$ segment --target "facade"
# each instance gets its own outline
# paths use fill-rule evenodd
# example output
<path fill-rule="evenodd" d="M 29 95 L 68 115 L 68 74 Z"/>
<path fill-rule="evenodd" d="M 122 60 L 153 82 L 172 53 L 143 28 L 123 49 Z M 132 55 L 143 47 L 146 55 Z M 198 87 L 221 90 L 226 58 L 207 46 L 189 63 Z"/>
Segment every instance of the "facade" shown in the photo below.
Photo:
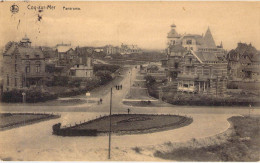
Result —
<path fill-rule="evenodd" d="M 105 46 L 106 53 L 107 55 L 116 54 L 120 53 L 119 47 L 117 46 L 115 47 L 111 45 L 106 45 L 108 46 Z"/>
<path fill-rule="evenodd" d="M 88 48 L 77 48 L 76 51 L 79 57 L 79 58 L 75 64 L 71 67 L 69 73 L 70 77 L 75 78 L 92 78 L 93 76 L 93 65 L 92 50 L 91 50 Z"/>
<path fill-rule="evenodd" d="M 238 43 L 238 44 L 237 48 L 232 50 L 227 54 L 228 68 L 228 75 L 231 80 L 259 80 L 260 78 L 260 55 L 258 51 L 250 44 L 248 45 L 244 43 Z"/>
<path fill-rule="evenodd" d="M 66 66 L 70 64 L 73 60 L 73 59 L 77 58 L 77 55 L 75 51 L 72 47 L 71 44 L 62 44 L 64 43 L 56 45 L 55 49 L 56 49 L 57 65 L 60 66 Z"/>
<path fill-rule="evenodd" d="M 226 90 L 227 80 L 227 63 L 225 59 L 225 52 L 221 45 L 216 47 L 215 43 L 209 28 L 204 36 L 194 34 L 180 35 L 175 31 L 176 26 L 173 24 L 167 38 L 168 38 L 167 59 L 162 60 L 162 66 L 165 67 L 166 73 L 167 71 L 168 81 L 174 86 L 173 88 L 177 91 L 184 92 L 197 93 L 201 93 L 215 95 L 220 95 L 224 94 Z"/>
<path fill-rule="evenodd" d="M 3 54 L 3 91 L 9 91 L 15 89 L 21 89 L 44 84 L 45 75 L 45 60 L 44 55 L 40 48 L 32 47 L 31 48 L 31 43 L 30 39 L 25 36 L 19 43 L 15 42 L 10 42 L 5 46 L 5 50 Z"/>

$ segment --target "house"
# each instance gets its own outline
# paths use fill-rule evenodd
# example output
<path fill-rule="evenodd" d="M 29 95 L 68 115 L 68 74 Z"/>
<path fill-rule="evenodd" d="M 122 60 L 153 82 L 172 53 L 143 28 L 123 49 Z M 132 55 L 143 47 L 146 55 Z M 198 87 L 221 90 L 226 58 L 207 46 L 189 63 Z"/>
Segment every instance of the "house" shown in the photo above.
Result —
<path fill-rule="evenodd" d="M 25 36 L 19 43 L 15 42 L 10 42 L 6 44 L 4 53 L 3 54 L 3 91 L 9 91 L 15 89 L 19 89 L 28 88 L 32 86 L 39 86 L 44 84 L 45 75 L 45 58 L 43 53 L 40 48 L 31 46 L 31 42 L 29 38 Z"/>
<path fill-rule="evenodd" d="M 225 51 L 222 46 L 222 43 L 220 46 L 216 46 L 213 37 L 209 28 L 204 35 L 190 34 L 181 35 L 177 33 L 175 29 L 176 25 L 173 24 L 171 27 L 172 28 L 167 37 L 168 38 L 167 59 L 162 60 L 162 67 L 164 67 L 168 77 L 169 84 L 171 84 L 175 91 L 185 92 L 192 93 L 199 93 L 215 95 L 220 95 L 224 94 L 226 90 L 227 80 L 227 63 L 225 59 Z"/>
<path fill-rule="evenodd" d="M 71 44 L 65 44 L 61 43 L 63 44 L 57 44 L 55 48 L 57 60 L 57 65 L 60 66 L 66 66 L 72 62 L 76 57 L 77 59 L 77 55 L 75 51 L 72 47 Z"/>
<path fill-rule="evenodd" d="M 259 74 L 260 66 L 260 54 L 251 44 L 247 45 L 246 43 L 238 43 L 237 48 L 232 50 L 227 54 L 226 58 L 228 62 L 228 75 L 231 81 L 232 80 L 259 80 L 260 78 L 260 72 Z"/>
<path fill-rule="evenodd" d="M 76 52 L 79 57 L 78 61 L 70 68 L 69 72 L 69 76 L 72 78 L 92 78 L 94 74 L 93 73 L 93 63 L 92 52 L 94 52 L 88 49 L 90 48 L 81 48 L 77 47 L 76 50 Z"/>

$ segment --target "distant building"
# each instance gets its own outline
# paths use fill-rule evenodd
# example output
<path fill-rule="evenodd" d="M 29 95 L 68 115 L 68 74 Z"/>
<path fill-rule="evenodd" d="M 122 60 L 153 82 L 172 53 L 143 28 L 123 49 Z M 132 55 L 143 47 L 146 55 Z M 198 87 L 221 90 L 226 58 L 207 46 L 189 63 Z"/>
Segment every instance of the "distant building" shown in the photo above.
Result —
<path fill-rule="evenodd" d="M 14 42 L 10 42 L 6 44 L 4 53 L 3 54 L 3 91 L 9 91 L 15 89 L 19 89 L 28 88 L 32 86 L 42 85 L 44 83 L 45 73 L 45 60 L 44 55 L 40 48 L 32 47 L 31 48 L 31 43 L 30 39 L 25 36 L 19 43 Z"/>
<path fill-rule="evenodd" d="M 162 60 L 162 65 L 165 69 L 167 73 L 168 79 L 172 84 L 174 89 L 177 91 L 195 93 L 213 94 L 218 95 L 224 94 L 226 90 L 227 80 L 227 63 L 225 59 L 225 52 L 222 45 L 216 46 L 209 27 L 205 35 L 205 36 L 194 34 L 189 34 L 181 35 L 177 33 L 175 29 L 176 25 L 173 24 L 167 38 L 168 38 L 167 59 Z"/>
<path fill-rule="evenodd" d="M 116 54 L 120 53 L 120 50 L 118 46 L 116 46 L 116 47 L 111 45 L 107 45 L 106 47 L 105 45 L 105 50 L 107 55 Z"/>
<path fill-rule="evenodd" d="M 120 54 L 124 55 L 125 54 L 135 54 L 142 53 L 142 50 L 136 45 L 129 45 L 121 44 L 120 51 L 119 49 L 120 53 Z"/>

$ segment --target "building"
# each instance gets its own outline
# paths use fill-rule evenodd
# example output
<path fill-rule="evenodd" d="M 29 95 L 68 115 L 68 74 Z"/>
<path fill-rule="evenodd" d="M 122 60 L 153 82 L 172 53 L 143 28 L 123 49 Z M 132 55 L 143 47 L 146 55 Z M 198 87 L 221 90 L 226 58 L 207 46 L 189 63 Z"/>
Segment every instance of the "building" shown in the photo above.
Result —
<path fill-rule="evenodd" d="M 65 44 L 61 43 L 63 44 L 57 44 L 55 48 L 57 60 L 57 65 L 60 66 L 66 66 L 70 64 L 76 57 L 77 59 L 77 55 L 75 51 L 72 47 L 71 44 Z"/>
<path fill-rule="evenodd" d="M 106 47 L 105 45 L 105 50 L 107 55 L 115 54 L 119 54 L 120 52 L 120 50 L 118 46 L 107 45 Z"/>
<path fill-rule="evenodd" d="M 127 45 L 122 43 L 119 52 L 120 50 L 120 54 L 124 55 L 125 54 L 137 54 L 142 53 L 142 50 L 136 45 Z"/>
<path fill-rule="evenodd" d="M 28 88 L 34 86 L 39 86 L 44 84 L 45 74 L 45 60 L 44 55 L 40 48 L 31 46 L 31 42 L 29 38 L 25 36 L 19 43 L 15 42 L 10 42 L 6 44 L 5 49 L 3 55 L 3 91 L 9 91 L 15 89 L 19 89 Z"/>
<path fill-rule="evenodd" d="M 162 60 L 162 65 L 165 69 L 168 77 L 168 81 L 172 84 L 174 90 L 182 92 L 199 93 L 220 95 L 225 93 L 226 89 L 227 81 L 227 63 L 225 59 L 225 51 L 222 46 L 222 43 L 220 46 L 216 46 L 214 39 L 209 28 L 204 35 L 190 34 L 181 35 L 176 32 L 176 25 L 171 25 L 171 30 L 168 34 L 167 39 L 168 37 L 167 59 Z"/>
<path fill-rule="evenodd" d="M 88 48 L 78 48 L 80 47 L 76 48 L 76 52 L 79 57 L 79 58 L 78 62 L 73 65 L 70 69 L 69 74 L 71 78 L 92 78 L 93 76 L 93 64 L 92 51 Z"/>
<path fill-rule="evenodd" d="M 260 78 L 260 54 L 251 44 L 247 45 L 246 43 L 238 43 L 237 47 L 236 49 L 232 49 L 227 55 L 228 67 L 228 75 L 231 81 L 232 80 L 259 80 Z"/>

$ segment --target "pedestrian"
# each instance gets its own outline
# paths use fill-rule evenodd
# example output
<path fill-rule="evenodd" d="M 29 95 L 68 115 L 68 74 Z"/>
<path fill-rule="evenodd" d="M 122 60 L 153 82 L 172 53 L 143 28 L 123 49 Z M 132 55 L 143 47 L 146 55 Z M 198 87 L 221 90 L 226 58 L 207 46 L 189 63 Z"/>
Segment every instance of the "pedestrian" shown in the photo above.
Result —
<path fill-rule="evenodd" d="M 121 85 L 121 91 L 122 89 L 122 83 Z"/>
<path fill-rule="evenodd" d="M 127 112 L 128 110 L 128 115 L 130 113 L 130 109 L 128 107 Z"/>
<path fill-rule="evenodd" d="M 100 99 L 100 104 L 102 104 L 102 100 L 103 101 L 101 97 Z"/>

